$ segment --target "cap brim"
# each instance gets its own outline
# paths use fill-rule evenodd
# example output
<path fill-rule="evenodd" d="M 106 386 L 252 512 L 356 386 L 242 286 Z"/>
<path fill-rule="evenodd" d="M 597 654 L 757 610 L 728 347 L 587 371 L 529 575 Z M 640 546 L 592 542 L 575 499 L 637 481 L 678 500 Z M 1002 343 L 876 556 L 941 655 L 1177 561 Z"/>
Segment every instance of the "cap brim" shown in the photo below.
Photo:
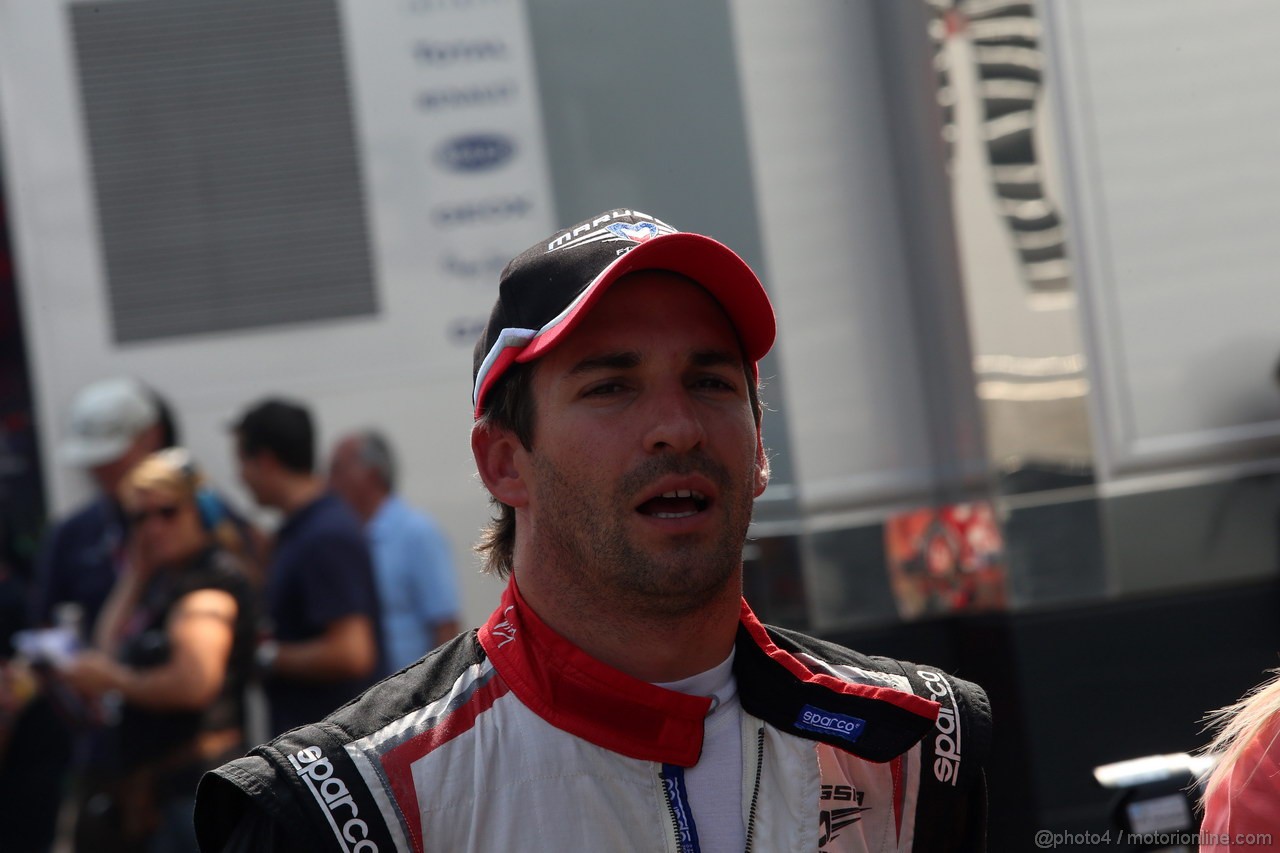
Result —
<path fill-rule="evenodd" d="M 128 448 L 129 441 L 116 438 L 99 440 L 76 439 L 65 442 L 60 449 L 60 462 L 70 467 L 81 468 L 94 467 L 112 462 L 122 457 Z"/>
<path fill-rule="evenodd" d="M 777 330 L 772 306 L 761 283 L 749 266 L 727 246 L 702 235 L 682 232 L 656 237 L 625 253 L 602 271 L 562 313 L 541 328 L 533 338 L 515 357 L 516 362 L 526 362 L 537 358 L 555 346 L 572 331 L 614 282 L 630 273 L 645 270 L 664 270 L 687 277 L 708 291 L 723 307 L 737 333 L 746 358 L 753 363 L 763 357 L 772 346 Z"/>
<path fill-rule="evenodd" d="M 473 395 L 474 416 L 480 418 L 487 393 L 514 362 L 529 362 L 548 352 L 571 332 L 614 282 L 630 273 L 646 270 L 663 270 L 687 277 L 708 291 L 721 305 L 735 329 L 746 359 L 753 367 L 772 347 L 776 333 L 776 321 L 770 300 L 755 273 L 736 253 L 716 240 L 698 234 L 678 232 L 651 238 L 620 255 L 595 277 L 565 309 L 539 329 L 516 328 L 504 329 L 501 338 L 493 344 L 477 372 Z"/>

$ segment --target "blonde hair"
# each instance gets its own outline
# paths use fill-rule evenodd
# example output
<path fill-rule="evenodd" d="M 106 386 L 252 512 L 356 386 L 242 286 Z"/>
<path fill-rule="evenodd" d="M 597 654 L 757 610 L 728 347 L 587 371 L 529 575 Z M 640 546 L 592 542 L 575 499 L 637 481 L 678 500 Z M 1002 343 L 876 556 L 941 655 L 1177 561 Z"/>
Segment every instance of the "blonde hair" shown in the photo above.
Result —
<path fill-rule="evenodd" d="M 162 492 L 194 507 L 201 516 L 201 525 L 210 535 L 216 544 L 236 555 L 243 557 L 243 540 L 224 512 L 220 518 L 207 519 L 201 511 L 200 493 L 208 490 L 206 479 L 185 448 L 167 448 L 147 456 L 126 474 L 119 487 L 120 498 L 132 492 L 151 491 Z M 212 501 L 219 500 L 210 493 Z"/>
<path fill-rule="evenodd" d="M 1212 793 L 1229 779 L 1236 764 L 1245 749 L 1269 727 L 1280 716 L 1280 669 L 1270 671 L 1272 678 L 1249 691 L 1236 703 L 1211 712 L 1206 717 L 1207 729 L 1216 731 L 1211 742 L 1204 750 L 1205 754 L 1216 758 L 1216 765 L 1208 777 L 1202 801 L 1206 803 Z"/>

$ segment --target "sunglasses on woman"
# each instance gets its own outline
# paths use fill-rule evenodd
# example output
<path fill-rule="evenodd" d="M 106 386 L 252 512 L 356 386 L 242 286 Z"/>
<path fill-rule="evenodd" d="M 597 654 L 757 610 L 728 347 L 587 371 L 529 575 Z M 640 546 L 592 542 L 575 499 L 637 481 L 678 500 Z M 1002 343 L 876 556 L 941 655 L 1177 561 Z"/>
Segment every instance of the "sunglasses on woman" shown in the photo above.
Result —
<path fill-rule="evenodd" d="M 130 526 L 140 526 L 153 516 L 157 517 L 167 522 L 173 521 L 178 515 L 181 509 L 179 505 L 174 504 L 155 507 L 150 509 L 144 509 L 128 513 L 126 518 Z"/>

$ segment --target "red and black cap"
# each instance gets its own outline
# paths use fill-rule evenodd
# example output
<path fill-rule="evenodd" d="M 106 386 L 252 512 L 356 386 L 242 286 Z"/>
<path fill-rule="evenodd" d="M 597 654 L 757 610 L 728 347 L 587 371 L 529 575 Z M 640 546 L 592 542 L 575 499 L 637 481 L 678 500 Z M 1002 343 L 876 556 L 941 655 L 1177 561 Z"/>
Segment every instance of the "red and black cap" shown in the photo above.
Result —
<path fill-rule="evenodd" d="M 642 270 L 664 270 L 682 275 L 698 283 L 720 303 L 734 326 L 745 356 L 753 366 L 770 350 L 776 333 L 773 308 L 758 278 L 743 259 L 726 246 L 704 235 L 680 232 L 660 220 L 639 211 L 621 209 L 606 212 L 534 245 L 511 261 L 500 276 L 499 294 L 484 333 L 475 346 L 473 365 L 473 410 L 477 418 L 483 413 L 485 397 L 512 364 L 532 361 L 549 350 L 571 331 L 613 282 L 626 274 Z"/>

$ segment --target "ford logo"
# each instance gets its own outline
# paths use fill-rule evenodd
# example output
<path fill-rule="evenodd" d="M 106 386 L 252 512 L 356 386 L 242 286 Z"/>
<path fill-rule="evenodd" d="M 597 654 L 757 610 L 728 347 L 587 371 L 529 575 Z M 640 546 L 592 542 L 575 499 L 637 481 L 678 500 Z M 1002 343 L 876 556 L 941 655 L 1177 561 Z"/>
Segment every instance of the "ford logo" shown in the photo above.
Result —
<path fill-rule="evenodd" d="M 515 143 L 507 137 L 496 134 L 475 134 L 456 138 L 443 145 L 438 151 L 437 158 L 442 165 L 451 170 L 459 172 L 483 171 L 499 167 L 511 159 L 515 151 Z"/>

